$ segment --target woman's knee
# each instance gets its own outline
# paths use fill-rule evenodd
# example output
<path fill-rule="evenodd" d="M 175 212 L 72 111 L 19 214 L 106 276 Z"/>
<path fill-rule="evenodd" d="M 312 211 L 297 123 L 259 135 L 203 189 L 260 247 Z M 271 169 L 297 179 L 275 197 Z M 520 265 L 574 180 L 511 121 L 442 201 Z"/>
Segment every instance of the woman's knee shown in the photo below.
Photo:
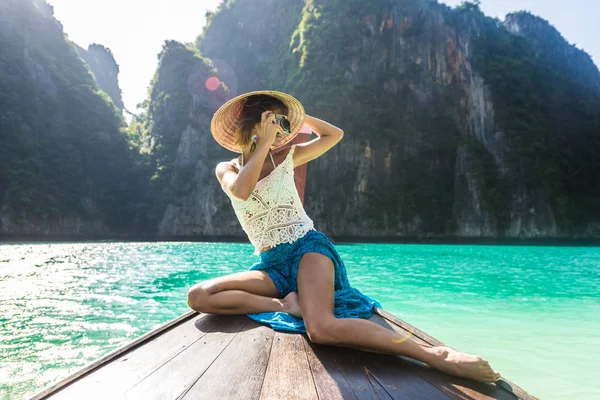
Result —
<path fill-rule="evenodd" d="M 187 302 L 189 307 L 194 310 L 198 312 L 210 313 L 211 309 L 209 305 L 209 297 L 214 293 L 214 289 L 209 280 L 205 282 L 202 282 L 195 285 L 188 291 L 188 297 Z"/>
<path fill-rule="evenodd" d="M 337 319 L 333 316 L 331 317 L 316 319 L 305 318 L 305 326 L 309 339 L 313 342 L 318 344 L 333 345 L 338 344 L 339 340 Z"/>

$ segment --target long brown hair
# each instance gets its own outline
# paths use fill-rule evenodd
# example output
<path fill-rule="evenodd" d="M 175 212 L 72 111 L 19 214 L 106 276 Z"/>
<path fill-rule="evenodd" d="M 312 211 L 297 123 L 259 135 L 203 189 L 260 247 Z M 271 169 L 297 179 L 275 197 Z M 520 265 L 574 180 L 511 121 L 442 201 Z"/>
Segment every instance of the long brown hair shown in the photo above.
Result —
<path fill-rule="evenodd" d="M 282 113 L 287 115 L 288 110 L 284 103 L 278 99 L 269 95 L 261 94 L 253 95 L 246 98 L 244 106 L 238 120 L 239 121 L 235 131 L 236 144 L 241 147 L 247 145 L 251 142 L 252 132 L 257 123 L 261 123 L 261 116 L 264 111 L 271 110 L 280 109 Z"/>

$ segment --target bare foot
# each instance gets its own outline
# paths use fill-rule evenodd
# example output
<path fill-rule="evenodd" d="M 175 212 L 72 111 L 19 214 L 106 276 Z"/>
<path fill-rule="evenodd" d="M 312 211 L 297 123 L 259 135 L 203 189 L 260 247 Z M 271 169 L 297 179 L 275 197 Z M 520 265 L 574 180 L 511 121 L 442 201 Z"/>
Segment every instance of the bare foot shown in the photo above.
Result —
<path fill-rule="evenodd" d="M 302 318 L 302 314 L 298 298 L 297 292 L 290 292 L 283 300 L 284 312 L 285 312 L 298 318 Z"/>
<path fill-rule="evenodd" d="M 436 356 L 434 360 L 429 365 L 435 368 L 452 375 L 468 378 L 484 382 L 493 382 L 500 379 L 500 374 L 496 373 L 490 366 L 488 361 L 479 356 L 472 355 L 460 352 L 448 347 L 442 346 L 429 348 L 428 351 Z"/>

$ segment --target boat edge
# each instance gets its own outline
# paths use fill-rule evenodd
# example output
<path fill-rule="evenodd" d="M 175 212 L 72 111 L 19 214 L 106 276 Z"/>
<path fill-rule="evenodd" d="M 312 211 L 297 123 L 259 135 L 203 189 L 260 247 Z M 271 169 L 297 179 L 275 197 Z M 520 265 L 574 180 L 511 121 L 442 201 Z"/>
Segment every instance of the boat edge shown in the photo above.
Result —
<path fill-rule="evenodd" d="M 73 373 L 63 378 L 39 391 L 27 400 L 41 400 L 65 387 L 80 378 L 90 373 L 116 358 L 136 348 L 142 344 L 148 341 L 167 330 L 172 328 L 200 314 L 197 311 L 191 310 L 186 313 L 152 330 L 122 346 L 115 349 L 103 356 L 94 360 Z"/>
<path fill-rule="evenodd" d="M 409 332 L 413 332 L 413 335 L 433 346 L 447 346 L 444 343 L 413 326 L 407 322 L 380 308 L 375 307 L 374 312 L 383 318 Z M 536 397 L 531 395 L 517 385 L 503 378 L 495 383 L 496 386 L 508 392 L 521 400 L 540 400 Z"/>

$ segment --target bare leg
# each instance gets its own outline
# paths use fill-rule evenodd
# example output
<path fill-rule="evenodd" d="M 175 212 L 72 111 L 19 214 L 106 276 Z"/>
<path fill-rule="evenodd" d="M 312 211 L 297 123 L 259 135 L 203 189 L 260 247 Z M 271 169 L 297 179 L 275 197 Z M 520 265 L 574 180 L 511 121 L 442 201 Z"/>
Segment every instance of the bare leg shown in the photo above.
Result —
<path fill-rule="evenodd" d="M 441 370 L 449 374 L 466 377 L 481 381 L 495 381 L 499 376 L 493 371 L 488 362 L 480 357 L 466 354 L 447 347 L 439 347 L 423 346 L 410 339 L 406 340 L 398 334 L 366 319 L 344 318 L 338 319 L 333 315 L 334 295 L 334 269 L 332 261 L 327 257 L 317 253 L 306 253 L 301 259 L 298 274 L 298 288 L 299 300 L 308 335 L 311 341 L 324 344 L 351 347 L 377 352 L 407 356 L 423 362 L 430 366 Z"/>
<path fill-rule="evenodd" d="M 196 284 L 188 292 L 188 305 L 193 309 L 200 312 L 219 314 L 237 315 L 251 313 L 284 311 L 294 315 L 299 315 L 299 307 L 296 293 L 291 294 L 282 299 L 279 292 L 268 275 L 261 271 L 248 271 L 221 277 Z"/>

